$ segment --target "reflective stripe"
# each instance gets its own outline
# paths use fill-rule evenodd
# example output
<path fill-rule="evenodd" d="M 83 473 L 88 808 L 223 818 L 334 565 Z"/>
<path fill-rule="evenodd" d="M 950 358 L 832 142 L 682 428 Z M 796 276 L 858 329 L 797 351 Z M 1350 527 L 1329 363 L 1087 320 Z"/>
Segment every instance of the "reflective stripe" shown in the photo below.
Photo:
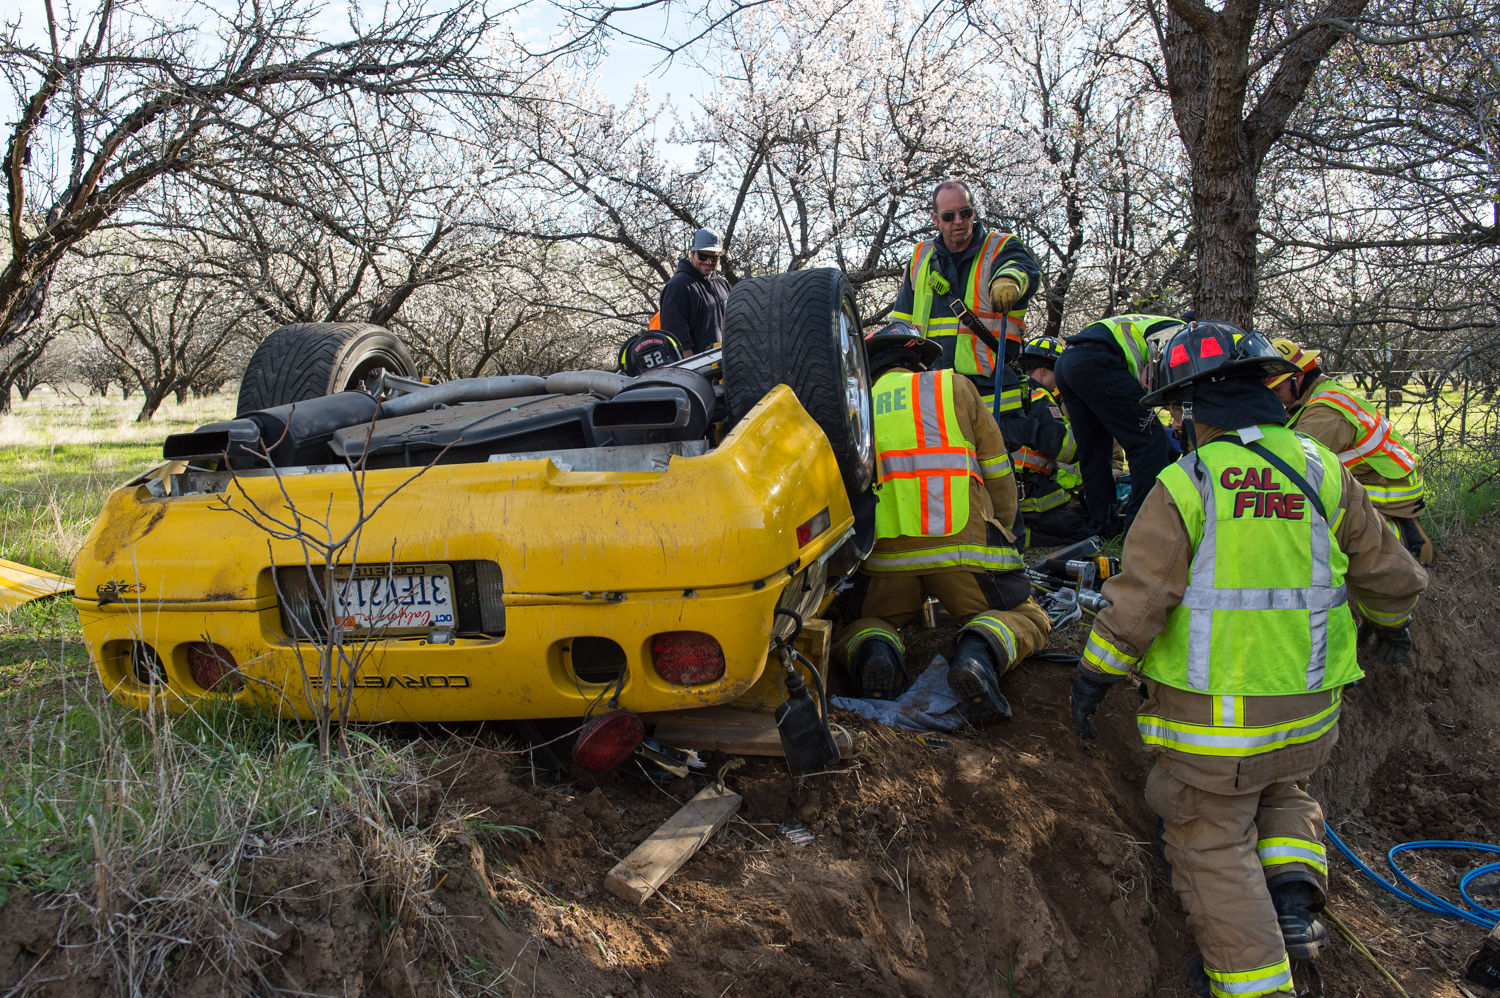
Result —
<path fill-rule="evenodd" d="M 1199 690 L 1208 689 L 1210 679 L 1212 623 L 1212 612 L 1192 612 L 1197 601 L 1208 598 L 1214 586 L 1218 545 L 1215 491 L 1209 477 L 1189 474 L 1189 478 L 1197 488 L 1203 504 L 1204 524 L 1203 533 L 1190 567 L 1190 581 L 1185 590 L 1181 605 L 1189 611 L 1187 682 L 1190 688 Z"/>
<path fill-rule="evenodd" d="M 964 631 L 975 628 L 980 628 L 990 633 L 997 639 L 1004 650 L 1004 662 L 1000 669 L 1007 667 L 1016 660 L 1016 645 L 1014 633 L 1002 622 L 995 618 L 983 614 L 969 621 L 960 633 L 960 637 Z"/>
<path fill-rule="evenodd" d="M 1217 714 L 1216 724 L 1226 727 L 1244 727 L 1244 698 L 1232 695 L 1224 695 L 1215 698 Z"/>
<path fill-rule="evenodd" d="M 1371 609 L 1360 603 L 1359 607 L 1362 615 L 1374 623 L 1390 627 L 1396 627 L 1407 623 L 1410 617 L 1410 612 L 1384 612 Z"/>
<path fill-rule="evenodd" d="M 960 545 L 903 552 L 873 552 L 864 564 L 865 570 L 871 572 L 926 570 L 957 567 L 965 567 L 995 571 L 1017 570 L 1023 567 L 1022 557 L 1012 548 L 1001 548 Z"/>
<path fill-rule="evenodd" d="M 1420 498 L 1426 494 L 1425 483 L 1420 480 L 1413 481 L 1408 479 L 1391 485 L 1362 483 L 1372 502 L 1379 504 L 1386 504 L 1409 501 Z"/>
<path fill-rule="evenodd" d="M 1326 876 L 1327 872 L 1327 858 L 1326 851 L 1322 844 L 1315 841 L 1288 837 L 1260 839 L 1257 844 L 1257 852 L 1262 866 L 1266 868 L 1293 863 L 1300 863 L 1308 866 Z"/>
<path fill-rule="evenodd" d="M 1221 971 L 1205 966 L 1205 972 L 1209 979 L 1210 989 L 1212 995 L 1239 998 L 1256 998 L 1281 991 L 1292 992 L 1293 986 L 1290 959 L 1284 955 L 1279 962 L 1249 971 Z"/>
<path fill-rule="evenodd" d="M 1021 447 L 1016 450 L 1014 458 L 1015 467 L 1024 472 L 1029 472 L 1039 474 L 1050 474 L 1055 468 L 1055 462 L 1043 454 L 1028 447 Z"/>
<path fill-rule="evenodd" d="M 1002 452 L 997 456 L 980 462 L 983 477 L 990 480 L 1004 477 L 1012 473 L 1012 465 L 1008 454 Z"/>
<path fill-rule="evenodd" d="M 1138 661 L 1138 657 L 1130 655 L 1119 650 L 1095 631 L 1091 631 L 1083 653 L 1083 660 L 1094 666 L 1103 672 L 1113 675 L 1127 675 L 1132 671 Z"/>
<path fill-rule="evenodd" d="M 1000 403 L 997 411 L 1002 413 L 1013 411 L 1020 411 L 1023 407 L 1023 391 L 1018 387 L 1005 388 L 1000 391 Z"/>
<path fill-rule="evenodd" d="M 904 652 L 904 644 L 898 632 L 889 627 L 871 626 L 860 630 L 851 635 L 846 639 L 845 646 L 846 659 L 851 659 L 855 651 L 867 641 L 876 638 L 890 642 L 900 652 Z"/>
<path fill-rule="evenodd" d="M 965 449 L 955 450 L 945 453 L 924 452 L 920 453 L 882 452 L 879 457 L 882 480 L 904 474 L 930 473 L 944 471 L 959 475 L 973 474 L 977 477 L 982 476 L 982 467 L 974 451 Z"/>
<path fill-rule="evenodd" d="M 1023 512 L 1044 513 L 1067 504 L 1070 500 L 1070 495 L 1061 488 L 1054 488 L 1049 491 L 1038 496 L 1029 496 L 1020 500 L 1019 507 Z"/>
<path fill-rule="evenodd" d="M 1311 542 L 1312 570 L 1310 586 L 1313 593 L 1320 591 L 1334 595 L 1341 593 L 1347 598 L 1346 588 L 1341 585 L 1337 590 L 1332 590 L 1333 572 L 1331 561 L 1333 540 L 1327 518 L 1315 514 L 1310 515 L 1312 531 Z M 1329 613 L 1344 601 L 1332 605 L 1309 599 L 1311 647 L 1306 689 L 1315 690 L 1322 687 L 1328 664 L 1328 635 Z M 1320 497 L 1326 470 L 1317 445 L 1311 438 L 1297 435 L 1306 463 L 1304 474 L 1314 496 Z"/>
<path fill-rule="evenodd" d="M 1313 716 L 1277 725 L 1230 727 L 1194 724 L 1152 715 L 1137 715 L 1138 730 L 1144 742 L 1196 755 L 1239 757 L 1255 755 L 1292 745 L 1313 741 L 1325 735 L 1336 727 L 1341 707 L 1341 698 L 1336 697 L 1329 707 Z M 1086 649 L 1085 658 L 1090 660 Z"/>
<path fill-rule="evenodd" d="M 1342 585 L 1336 589 L 1328 590 L 1272 589 L 1217 589 L 1209 587 L 1190 588 L 1191 596 L 1185 594 L 1183 605 L 1193 609 L 1218 610 L 1262 610 L 1285 609 L 1326 611 L 1345 604 L 1347 597 L 1347 587 Z"/>
<path fill-rule="evenodd" d="M 1347 466 L 1358 464 L 1372 454 L 1383 453 L 1408 472 L 1415 470 L 1417 463 L 1415 456 L 1392 435 L 1393 428 L 1386 416 L 1371 411 L 1352 397 L 1339 386 L 1325 383 L 1315 391 L 1308 404 L 1318 402 L 1335 406 L 1341 410 L 1364 431 L 1352 447 L 1338 453 L 1339 460 Z"/>

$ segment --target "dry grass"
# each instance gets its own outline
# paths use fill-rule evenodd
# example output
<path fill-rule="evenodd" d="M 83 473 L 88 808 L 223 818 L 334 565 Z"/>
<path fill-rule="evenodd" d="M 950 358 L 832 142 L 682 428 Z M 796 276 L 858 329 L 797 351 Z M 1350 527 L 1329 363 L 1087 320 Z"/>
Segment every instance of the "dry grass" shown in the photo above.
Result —
<path fill-rule="evenodd" d="M 19 893 L 59 916 L 56 931 L 8 995 L 55 989 L 63 981 L 90 980 L 119 995 L 297 993 L 281 972 L 290 896 L 312 893 L 334 906 L 368 906 L 387 943 L 386 963 L 416 978 L 412 960 L 437 961 L 448 980 L 468 974 L 432 897 L 443 879 L 437 857 L 443 842 L 466 835 L 468 822 L 426 776 L 458 742 L 437 745 L 346 730 L 325 757 L 311 725 L 227 709 L 205 713 L 133 712 L 115 703 L 88 664 L 72 603 L 58 598 L 0 614 L 0 858 L 0 906 Z M 163 435 L 225 417 L 234 400 L 224 397 L 177 407 L 169 403 L 154 424 L 134 425 L 135 402 L 37 394 L 0 420 L 0 556 L 66 573 L 108 489 L 156 461 Z M 342 855 L 348 862 L 308 868 L 294 884 L 265 880 L 263 867 Z"/>
<path fill-rule="evenodd" d="M 159 452 L 160 444 L 167 433 L 193 429 L 202 424 L 232 417 L 236 399 L 230 393 L 199 399 L 190 399 L 180 406 L 171 398 L 160 407 L 151 423 L 135 423 L 140 398 L 125 399 L 116 393 L 104 398 L 82 394 L 80 390 L 58 391 L 46 386 L 38 388 L 26 402 L 13 395 L 11 413 L 0 414 L 0 447 L 34 447 L 44 445 L 93 445 L 101 443 L 149 446 Z"/>

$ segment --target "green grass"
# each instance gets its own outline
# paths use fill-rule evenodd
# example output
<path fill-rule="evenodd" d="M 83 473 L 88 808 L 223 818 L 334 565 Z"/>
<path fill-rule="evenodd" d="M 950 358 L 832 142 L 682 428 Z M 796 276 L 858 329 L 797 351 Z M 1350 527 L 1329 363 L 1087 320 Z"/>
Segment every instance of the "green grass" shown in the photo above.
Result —
<path fill-rule="evenodd" d="M 1421 521 L 1435 543 L 1463 532 L 1500 504 L 1500 482 L 1496 454 L 1500 452 L 1500 405 L 1487 405 L 1472 392 L 1465 407 L 1462 391 L 1449 390 L 1427 399 L 1408 394 L 1411 404 L 1391 407 L 1390 420 L 1418 451 L 1428 494 Z"/>
<path fill-rule="evenodd" d="M 227 395 L 183 404 L 165 403 L 152 424 L 137 424 L 133 421 L 139 400 L 83 398 L 39 390 L 26 402 L 15 401 L 12 413 L 0 414 L 0 558 L 69 576 L 74 558 L 109 491 L 160 461 L 162 443 L 167 433 L 180 432 L 232 415 L 234 400 Z"/>

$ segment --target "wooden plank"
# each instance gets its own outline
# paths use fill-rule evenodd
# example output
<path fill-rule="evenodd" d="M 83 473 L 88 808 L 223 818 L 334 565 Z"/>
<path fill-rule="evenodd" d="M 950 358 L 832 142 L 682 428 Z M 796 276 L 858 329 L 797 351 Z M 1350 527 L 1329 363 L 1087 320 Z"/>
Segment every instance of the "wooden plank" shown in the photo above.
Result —
<path fill-rule="evenodd" d="M 660 712 L 641 715 L 647 725 L 655 725 L 653 737 L 664 745 L 718 751 L 733 755 L 745 755 L 783 757 L 784 753 L 773 715 L 724 707 L 715 707 L 676 712 Z M 852 752 L 852 739 L 841 729 L 836 729 L 833 736 L 842 756 Z"/>
<path fill-rule="evenodd" d="M 739 808 L 742 798 L 736 793 L 710 785 L 682 807 L 607 875 L 604 885 L 612 894 L 639 906 L 707 842 Z"/>

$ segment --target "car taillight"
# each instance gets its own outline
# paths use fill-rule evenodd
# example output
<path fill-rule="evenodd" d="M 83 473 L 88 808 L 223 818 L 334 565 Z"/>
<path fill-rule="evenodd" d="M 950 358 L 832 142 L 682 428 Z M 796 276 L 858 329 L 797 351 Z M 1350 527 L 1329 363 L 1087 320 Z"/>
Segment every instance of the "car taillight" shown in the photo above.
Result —
<path fill-rule="evenodd" d="M 674 631 L 655 635 L 652 640 L 653 664 L 659 675 L 670 682 L 687 686 L 711 683 L 721 678 L 725 671 L 725 660 L 721 645 L 711 636 L 700 632 L 686 631 Z"/>
<path fill-rule="evenodd" d="M 815 537 L 819 536 L 831 526 L 831 516 L 829 511 L 826 507 L 810 519 L 797 527 L 796 535 L 798 547 L 806 547 Z"/>
<path fill-rule="evenodd" d="M 591 773 L 603 773 L 615 768 L 629 757 L 644 738 L 645 731 L 643 721 L 626 710 L 614 710 L 589 722 L 574 742 L 573 756 L 575 761 Z"/>
<path fill-rule="evenodd" d="M 187 647 L 187 655 L 190 672 L 195 683 L 205 690 L 212 691 L 220 689 L 224 692 L 236 692 L 244 687 L 243 680 L 238 672 L 237 665 L 231 653 L 221 645 L 208 642 L 195 642 Z"/>

